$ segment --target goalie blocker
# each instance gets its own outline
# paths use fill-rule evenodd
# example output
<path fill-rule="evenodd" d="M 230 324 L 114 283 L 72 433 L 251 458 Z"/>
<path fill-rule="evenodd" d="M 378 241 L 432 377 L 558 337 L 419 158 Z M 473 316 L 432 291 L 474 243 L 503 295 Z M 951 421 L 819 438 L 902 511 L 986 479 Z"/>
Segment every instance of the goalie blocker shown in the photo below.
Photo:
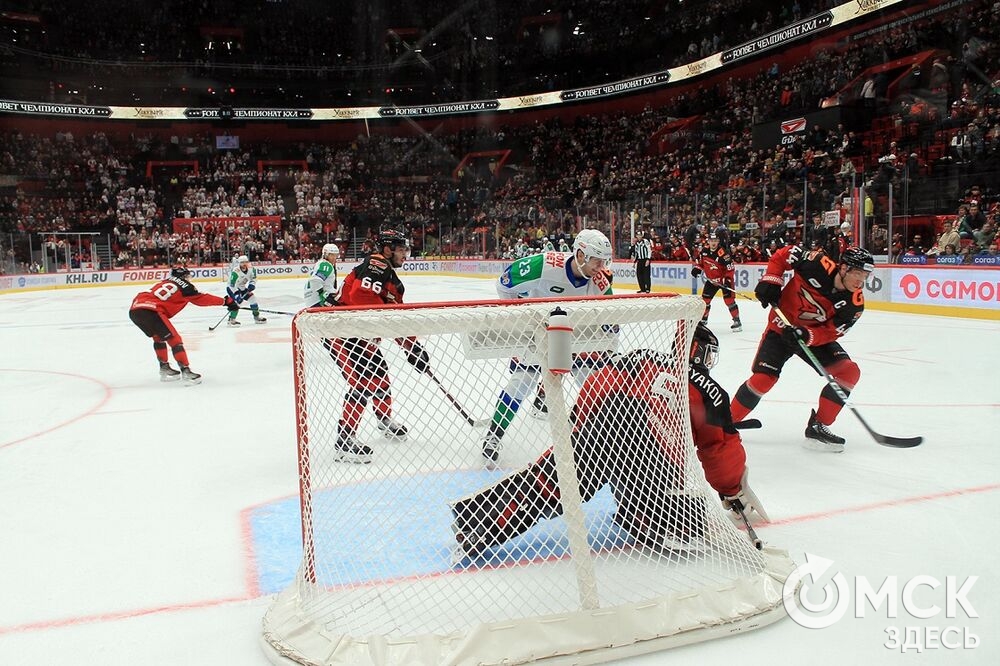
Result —
<path fill-rule="evenodd" d="M 668 421 L 668 412 L 690 408 L 693 440 L 707 479 L 728 508 L 767 518 L 746 480 L 745 451 L 731 419 L 729 396 L 707 373 L 717 357 L 717 339 L 704 324 L 697 325 L 688 378 L 688 405 L 678 405 L 674 396 L 683 394 L 664 385 L 683 381 L 669 373 L 670 359 L 659 352 L 642 348 L 619 357 L 592 374 L 584 384 L 572 412 L 571 443 L 582 501 L 590 500 L 603 486 L 609 485 L 617 505 L 614 520 L 638 544 L 655 548 L 699 548 L 704 534 L 705 506 L 702 499 L 685 494 L 683 449 L 657 425 Z M 562 514 L 554 454 L 550 448 L 536 463 L 452 504 L 454 536 L 464 554 L 474 557 L 521 534 L 541 520 Z"/>

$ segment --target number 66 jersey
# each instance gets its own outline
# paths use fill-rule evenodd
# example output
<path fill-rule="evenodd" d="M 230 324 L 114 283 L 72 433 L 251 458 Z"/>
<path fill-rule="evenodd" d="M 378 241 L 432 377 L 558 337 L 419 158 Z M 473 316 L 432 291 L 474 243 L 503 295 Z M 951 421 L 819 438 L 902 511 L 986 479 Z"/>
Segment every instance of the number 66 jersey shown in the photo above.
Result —
<path fill-rule="evenodd" d="M 405 288 L 388 259 L 380 254 L 374 253 L 367 257 L 346 276 L 339 300 L 340 305 L 370 305 L 403 303 L 403 296 Z"/>

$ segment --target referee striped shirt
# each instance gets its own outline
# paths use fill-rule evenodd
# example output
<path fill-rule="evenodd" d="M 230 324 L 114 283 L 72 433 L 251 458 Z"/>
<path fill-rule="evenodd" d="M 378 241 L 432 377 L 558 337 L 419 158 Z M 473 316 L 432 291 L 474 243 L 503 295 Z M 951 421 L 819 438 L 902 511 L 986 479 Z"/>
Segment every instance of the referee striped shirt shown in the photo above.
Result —
<path fill-rule="evenodd" d="M 638 260 L 645 259 L 647 260 L 651 258 L 652 248 L 652 242 L 648 239 L 640 239 L 634 245 L 632 251 L 634 259 Z"/>

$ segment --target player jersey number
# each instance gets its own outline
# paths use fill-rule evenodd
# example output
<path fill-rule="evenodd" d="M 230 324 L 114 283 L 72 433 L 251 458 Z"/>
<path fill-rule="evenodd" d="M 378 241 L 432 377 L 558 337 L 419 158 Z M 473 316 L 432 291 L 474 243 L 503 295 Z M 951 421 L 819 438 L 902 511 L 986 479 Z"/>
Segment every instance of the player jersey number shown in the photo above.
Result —
<path fill-rule="evenodd" d="M 531 263 L 529 259 L 526 259 L 518 262 L 518 272 L 520 277 L 526 276 L 531 270 Z"/>
<path fill-rule="evenodd" d="M 158 288 L 152 291 L 155 296 L 162 301 L 168 301 L 173 295 L 179 291 L 179 289 L 177 285 L 171 282 L 163 282 Z"/>
<path fill-rule="evenodd" d="M 363 288 L 379 295 L 383 290 L 384 285 L 382 281 L 372 280 L 370 277 L 366 276 L 361 279 L 361 284 Z"/>

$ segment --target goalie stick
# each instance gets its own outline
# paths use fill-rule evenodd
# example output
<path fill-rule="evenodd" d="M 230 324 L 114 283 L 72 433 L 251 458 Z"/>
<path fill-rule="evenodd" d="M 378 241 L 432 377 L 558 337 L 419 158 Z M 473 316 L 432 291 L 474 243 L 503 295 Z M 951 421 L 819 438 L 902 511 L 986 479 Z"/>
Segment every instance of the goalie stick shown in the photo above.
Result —
<path fill-rule="evenodd" d="M 910 448 L 920 445 L 923 440 L 923 436 L 909 437 L 895 437 L 882 434 L 872 429 L 855 407 L 849 403 L 848 395 L 837 382 L 826 370 L 811 351 L 805 341 L 797 340 L 799 346 L 812 365 L 821 375 L 837 396 L 854 415 L 865 429 L 873 438 L 878 443 L 885 446 L 896 448 Z M 778 307 L 774 305 L 773 310 L 785 325 L 791 327 L 792 325 L 786 316 Z"/>
<path fill-rule="evenodd" d="M 751 525 L 745 512 L 744 508 L 741 503 L 733 505 L 733 509 L 741 518 L 747 530 L 747 534 L 754 546 L 758 550 L 762 550 L 763 546 L 762 540 L 760 539 Z"/>
<path fill-rule="evenodd" d="M 469 425 L 476 427 L 485 426 L 489 421 L 489 419 L 475 419 L 469 413 L 448 390 L 443 384 L 428 367 L 423 373 L 433 381 L 452 405 L 461 415 Z"/>

